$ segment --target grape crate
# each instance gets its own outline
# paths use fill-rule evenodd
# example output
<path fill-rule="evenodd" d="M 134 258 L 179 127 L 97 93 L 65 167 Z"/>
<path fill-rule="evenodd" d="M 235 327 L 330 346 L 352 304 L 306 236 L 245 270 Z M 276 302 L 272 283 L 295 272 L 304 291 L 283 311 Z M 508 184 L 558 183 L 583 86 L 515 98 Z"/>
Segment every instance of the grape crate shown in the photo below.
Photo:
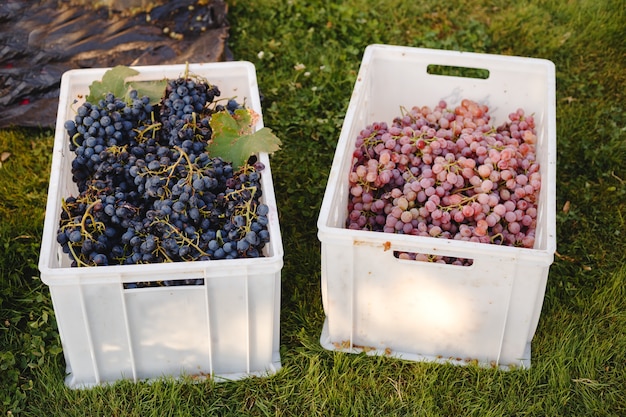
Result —
<path fill-rule="evenodd" d="M 42 282 L 49 287 L 66 366 L 65 384 L 71 388 L 87 388 L 120 380 L 141 381 L 164 377 L 225 380 L 268 376 L 280 370 L 280 302 L 283 249 L 270 158 L 280 143 L 264 124 L 254 64 L 243 61 L 81 69 L 67 71 L 62 75 L 46 212 L 39 262 Z"/>

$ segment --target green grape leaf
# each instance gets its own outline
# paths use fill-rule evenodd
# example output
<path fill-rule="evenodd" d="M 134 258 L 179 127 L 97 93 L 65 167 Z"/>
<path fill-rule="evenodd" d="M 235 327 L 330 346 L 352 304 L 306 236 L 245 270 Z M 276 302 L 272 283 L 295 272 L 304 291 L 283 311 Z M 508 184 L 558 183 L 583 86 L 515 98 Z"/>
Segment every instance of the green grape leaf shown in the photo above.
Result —
<path fill-rule="evenodd" d="M 129 87 L 133 89 L 137 90 L 139 98 L 140 97 L 148 96 L 150 99 L 150 104 L 155 104 L 159 103 L 164 95 L 167 85 L 168 80 L 164 77 L 162 80 L 144 81 L 132 81 L 128 83 Z"/>
<path fill-rule="evenodd" d="M 155 104 L 159 102 L 163 95 L 167 85 L 167 79 L 151 81 L 136 81 L 126 82 L 127 78 L 137 75 L 139 72 L 127 66 L 119 65 L 106 71 L 103 76 L 101 81 L 93 81 L 89 88 L 90 92 L 86 99 L 90 103 L 94 104 L 105 97 L 107 93 L 112 93 L 115 97 L 123 99 L 128 102 L 129 100 L 129 91 L 133 89 L 137 90 L 139 97 L 148 96 L 151 104 Z"/>
<path fill-rule="evenodd" d="M 212 157 L 219 157 L 228 162 L 232 162 L 233 166 L 237 169 L 245 164 L 250 156 L 259 152 L 272 153 L 276 151 L 280 148 L 281 143 L 280 139 L 275 136 L 270 129 L 265 127 L 255 132 L 252 131 L 253 119 L 253 114 L 247 109 L 237 109 L 233 115 L 226 111 L 219 112 L 212 115 L 210 123 L 213 132 L 211 140 L 207 146 L 207 150 Z"/>
<path fill-rule="evenodd" d="M 125 81 L 128 77 L 139 74 L 139 72 L 129 67 L 120 65 L 106 71 L 103 76 L 101 81 L 93 81 L 89 88 L 90 93 L 86 98 L 87 101 L 93 104 L 104 98 L 109 92 L 120 98 L 126 95 L 128 88 Z"/>

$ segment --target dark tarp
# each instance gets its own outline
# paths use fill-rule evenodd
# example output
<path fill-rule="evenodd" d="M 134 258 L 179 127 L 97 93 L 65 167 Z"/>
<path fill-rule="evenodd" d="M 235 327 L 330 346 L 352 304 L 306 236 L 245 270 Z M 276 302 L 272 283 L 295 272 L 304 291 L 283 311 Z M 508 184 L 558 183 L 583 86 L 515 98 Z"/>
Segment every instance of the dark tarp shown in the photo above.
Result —
<path fill-rule="evenodd" d="M 61 75 L 67 70 L 81 68 L 111 67 L 117 65 L 150 65 L 224 61 L 231 59 L 226 42 L 228 37 L 227 4 L 223 1 L 174 0 L 146 11 L 131 13 L 102 8 L 79 6 L 60 0 L 3 0 L 0 5 L 0 128 L 12 126 L 37 127 L 53 127 L 55 123 Z"/>

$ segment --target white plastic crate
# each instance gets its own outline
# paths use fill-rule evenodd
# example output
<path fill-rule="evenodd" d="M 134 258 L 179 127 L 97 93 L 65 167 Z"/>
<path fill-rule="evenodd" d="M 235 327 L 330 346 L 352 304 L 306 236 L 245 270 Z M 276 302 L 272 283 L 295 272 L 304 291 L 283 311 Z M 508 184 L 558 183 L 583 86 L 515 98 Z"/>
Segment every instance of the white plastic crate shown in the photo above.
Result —
<path fill-rule="evenodd" d="M 325 349 L 385 355 L 416 361 L 431 361 L 461 364 L 471 362 L 504 368 L 512 366 L 530 367 L 530 346 L 538 324 L 549 270 L 556 247 L 555 205 L 556 171 L 555 69 L 552 62 L 539 59 L 382 45 L 371 45 L 366 48 L 342 129 L 318 220 L 318 236 L 321 242 L 321 277 L 323 305 L 326 317 L 320 340 Z M 345 228 L 349 190 L 348 181 L 357 134 L 370 123 L 383 121 L 390 123 L 400 112 L 400 107 L 435 106 L 442 98 L 453 108 L 465 97 L 488 105 L 495 126 L 506 121 L 507 115 L 520 107 L 534 114 L 538 133 L 537 156 L 541 165 L 542 185 L 539 201 L 535 247 L 531 249 L 387 233 L 349 230 Z M 404 260 L 394 257 L 394 251 L 441 255 L 474 260 L 472 266 L 465 266 Z M 488 70 L 487 79 L 432 74 L 427 71 L 430 65 Z"/>
<path fill-rule="evenodd" d="M 268 154 L 260 154 L 258 159 L 266 165 L 261 178 L 263 201 L 271 208 L 268 215 L 270 239 L 261 258 L 134 265 L 71 268 L 69 259 L 56 241 L 62 198 L 78 194 L 71 175 L 72 152 L 68 148 L 68 136 L 63 127 L 65 121 L 74 117 L 75 99 L 81 100 L 88 92 L 88 86 L 95 80 L 100 80 L 106 69 L 69 70 L 62 77 L 49 189 L 39 266 L 42 280 L 49 286 L 67 367 L 66 385 L 73 388 L 89 387 L 122 379 L 141 380 L 185 375 L 223 379 L 236 379 L 252 375 L 261 376 L 274 374 L 281 367 L 279 349 L 280 278 L 283 264 L 283 250 Z M 248 62 L 189 64 L 190 72 L 204 77 L 220 88 L 223 97 L 235 96 L 260 115 L 256 130 L 263 126 L 261 107 L 254 65 Z M 133 67 L 141 73 L 135 79 L 148 80 L 179 77 L 184 74 L 186 65 Z M 204 285 L 123 289 L 123 283 L 183 279 L 203 278 Z"/>

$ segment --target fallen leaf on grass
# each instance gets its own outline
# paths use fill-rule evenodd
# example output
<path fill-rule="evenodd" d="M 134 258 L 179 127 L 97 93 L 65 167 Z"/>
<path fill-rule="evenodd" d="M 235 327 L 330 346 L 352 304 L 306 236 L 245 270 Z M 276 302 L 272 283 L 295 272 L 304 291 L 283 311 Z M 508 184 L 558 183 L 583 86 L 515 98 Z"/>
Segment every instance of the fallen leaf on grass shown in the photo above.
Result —
<path fill-rule="evenodd" d="M 611 172 L 611 176 L 612 176 L 618 180 L 621 184 L 624 184 L 625 181 L 623 179 L 616 175 L 614 171 Z"/>
<path fill-rule="evenodd" d="M 555 251 L 555 256 L 560 259 L 569 262 L 574 263 L 578 263 L 580 262 L 576 259 L 572 257 L 565 255 L 560 254 L 558 251 Z M 586 271 L 591 271 L 592 267 L 583 264 L 582 269 Z"/>
<path fill-rule="evenodd" d="M 576 259 L 572 257 L 565 255 L 563 255 L 555 251 L 555 255 L 560 259 L 570 262 L 576 262 Z"/>
<path fill-rule="evenodd" d="M 0 154 L 0 168 L 2 168 L 2 164 L 11 156 L 11 153 L 6 151 Z"/>
<path fill-rule="evenodd" d="M 598 382 L 598 381 L 587 378 L 576 378 L 572 379 L 572 382 L 585 384 L 585 385 L 597 387 L 605 386 L 608 384 L 603 384 Z"/>
<path fill-rule="evenodd" d="M 568 201 L 567 200 L 563 206 L 562 210 L 564 213 L 568 213 L 570 209 L 570 206 L 571 204 L 569 200 Z"/>

